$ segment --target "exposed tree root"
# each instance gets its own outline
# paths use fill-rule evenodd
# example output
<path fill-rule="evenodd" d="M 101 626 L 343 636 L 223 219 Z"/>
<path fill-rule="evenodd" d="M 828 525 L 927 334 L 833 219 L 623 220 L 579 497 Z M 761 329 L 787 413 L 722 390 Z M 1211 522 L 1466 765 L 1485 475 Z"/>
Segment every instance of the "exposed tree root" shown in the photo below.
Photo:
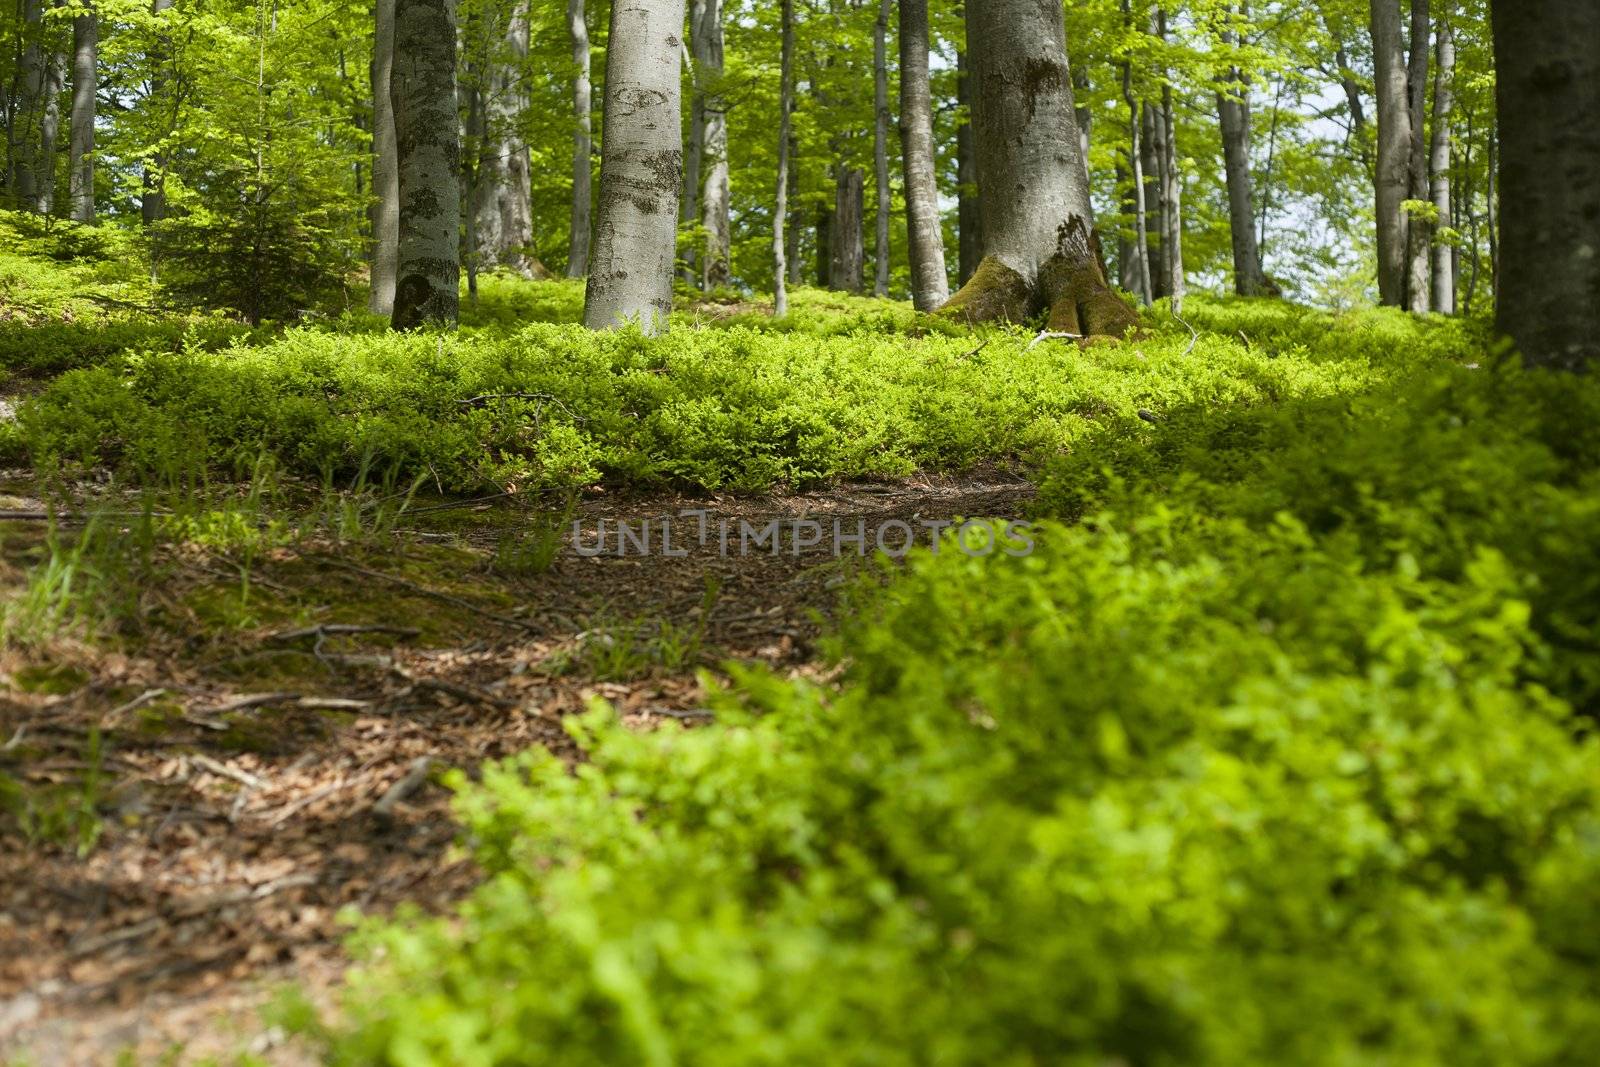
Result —
<path fill-rule="evenodd" d="M 1048 311 L 1047 332 L 1120 339 L 1139 326 L 1137 313 L 1115 294 L 1108 282 L 1096 235 L 1076 216 L 1062 224 L 1058 234 L 1057 249 L 1040 267 L 1032 287 L 1019 272 L 994 255 L 985 257 L 971 278 L 937 313 L 969 322 L 1023 322 L 1042 311 Z"/>

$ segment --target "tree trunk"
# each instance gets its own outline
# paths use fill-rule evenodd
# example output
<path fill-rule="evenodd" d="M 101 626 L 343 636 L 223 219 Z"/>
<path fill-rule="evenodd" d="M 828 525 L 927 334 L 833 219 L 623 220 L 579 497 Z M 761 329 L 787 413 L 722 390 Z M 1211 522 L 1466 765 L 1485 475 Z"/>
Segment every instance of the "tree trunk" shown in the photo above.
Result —
<path fill-rule="evenodd" d="M 60 100 L 63 89 L 63 72 L 65 57 L 53 50 L 47 50 L 40 105 L 40 145 L 36 205 L 37 213 L 49 215 L 54 209 L 56 182 L 56 166 L 60 121 Z"/>
<path fill-rule="evenodd" d="M 835 192 L 835 202 L 830 231 L 830 259 L 829 288 L 860 294 L 864 284 L 864 172 L 859 168 L 841 165 L 838 169 Z"/>
<path fill-rule="evenodd" d="M 167 158 L 165 151 L 159 151 L 152 160 L 144 164 L 141 179 L 141 220 L 147 226 L 166 218 L 165 177 Z M 167 68 L 172 61 L 171 40 L 166 34 L 158 34 L 153 63 L 150 98 L 158 102 L 163 101 L 167 78 Z M 374 81 L 373 103 L 375 115 L 381 107 L 386 114 L 388 109 L 386 84 L 381 98 L 377 93 Z M 152 0 L 151 11 L 159 19 L 161 14 L 172 7 L 173 0 Z M 392 37 L 392 0 L 377 0 L 380 6 L 387 1 L 390 5 L 391 33 Z M 392 119 L 390 125 L 390 143 L 392 155 Z"/>
<path fill-rule="evenodd" d="M 474 205 L 479 266 L 486 268 L 504 266 L 528 278 L 544 272 L 530 251 L 532 241 L 531 170 L 529 148 L 518 129 L 528 101 L 522 80 L 530 42 L 528 12 L 525 0 L 511 6 L 503 44 L 483 74 L 487 90 L 481 103 L 482 131 Z"/>
<path fill-rule="evenodd" d="M 899 33 L 901 132 L 913 300 L 917 310 L 932 311 L 950 299 L 938 198 L 929 67 L 929 33 L 927 0 L 901 0 Z"/>
<path fill-rule="evenodd" d="M 613 0 L 604 89 L 601 175 L 592 268 L 587 284 L 584 322 L 590 329 L 605 329 L 633 321 L 647 334 L 666 332 L 671 311 L 678 203 L 683 168 L 680 57 L 685 0 Z"/>
<path fill-rule="evenodd" d="M 721 0 L 694 0 L 691 28 L 696 82 L 700 87 L 701 123 L 700 156 L 701 178 L 699 201 L 700 217 L 706 241 L 699 282 L 704 290 L 709 290 L 729 284 L 731 277 L 730 183 L 727 144 L 726 103 L 721 94 L 724 71 L 724 43 Z"/>
<path fill-rule="evenodd" d="M 1174 314 L 1181 314 L 1186 289 L 1182 247 L 1182 184 L 1176 145 L 1176 125 L 1171 85 L 1164 85 L 1160 120 L 1164 128 L 1162 180 L 1163 190 L 1162 202 L 1164 226 L 1163 243 L 1163 260 L 1166 276 L 1166 289 Z"/>
<path fill-rule="evenodd" d="M 1075 115 L 1085 168 L 1085 178 L 1091 188 L 1093 184 L 1090 162 L 1093 122 L 1093 110 L 1086 102 L 1090 88 L 1087 72 L 1082 66 L 1074 66 L 1073 71 L 1073 84 L 1076 106 Z"/>
<path fill-rule="evenodd" d="M 98 21 L 96 13 L 91 7 L 87 12 L 76 16 L 73 21 L 73 79 L 69 139 L 70 164 L 69 175 L 70 214 L 73 221 L 91 224 L 95 219 L 95 124 L 96 112 Z"/>
<path fill-rule="evenodd" d="M 1600 361 L 1600 126 L 1592 120 L 1600 111 L 1600 5 L 1559 0 L 1522 0 L 1491 5 L 1497 84 L 1501 210 L 1501 270 L 1497 318 L 1500 329 L 1516 341 L 1527 365 L 1571 371 L 1593 370 Z"/>
<path fill-rule="evenodd" d="M 590 44 L 588 35 L 584 0 L 567 0 L 567 22 L 573 62 L 576 70 L 573 86 L 574 129 L 572 167 L 572 190 L 568 263 L 566 272 L 568 277 L 582 277 L 588 273 L 591 235 L 592 105 Z"/>
<path fill-rule="evenodd" d="M 888 100 L 887 31 L 892 0 L 880 0 L 874 31 L 874 166 L 876 198 L 874 260 L 875 266 L 874 296 L 887 297 L 890 277 L 890 217 L 892 210 L 887 140 L 891 118 Z"/>
<path fill-rule="evenodd" d="M 394 54 L 395 0 L 376 0 L 373 58 L 370 70 L 373 104 L 372 165 L 373 199 L 371 209 L 372 240 L 370 273 L 369 312 L 390 317 L 394 310 L 398 246 L 399 210 L 399 180 L 394 115 L 391 97 L 391 85 Z"/>
<path fill-rule="evenodd" d="M 1144 197 L 1147 246 L 1146 259 L 1149 266 L 1151 281 L 1149 292 L 1151 300 L 1159 299 L 1167 295 L 1165 262 L 1163 248 L 1165 225 L 1161 212 L 1162 196 L 1161 169 L 1164 150 L 1161 144 L 1165 129 L 1157 121 L 1158 107 L 1152 107 L 1148 102 L 1140 101 L 1141 143 L 1141 168 L 1144 179 Z"/>
<path fill-rule="evenodd" d="M 413 329 L 429 323 L 453 325 L 458 319 L 459 298 L 461 205 L 458 173 L 460 150 L 456 97 L 456 16 L 454 0 L 395 0 L 394 44 L 390 95 L 395 130 L 398 192 L 396 288 L 391 322 L 395 329 Z"/>
<path fill-rule="evenodd" d="M 1065 46 L 1063 5 L 1052 0 L 968 0 L 967 15 L 973 64 L 975 129 L 985 255 L 974 277 L 945 305 L 948 312 L 972 321 L 997 320 L 1022 321 L 1047 308 L 1049 329 L 1073 334 L 1123 336 L 1138 320 L 1106 283 L 1078 136 Z"/>
<path fill-rule="evenodd" d="M 1410 123 L 1399 0 L 1370 0 L 1370 25 L 1374 54 L 1378 133 L 1375 181 L 1378 275 L 1381 304 L 1398 307 L 1405 306 L 1406 296 L 1408 226 L 1404 206 L 1409 187 Z"/>
<path fill-rule="evenodd" d="M 1154 297 L 1150 256 L 1147 191 L 1145 176 L 1141 108 L 1133 92 L 1130 65 L 1124 63 L 1122 71 L 1123 94 L 1129 110 L 1129 154 L 1135 227 L 1133 255 L 1133 275 L 1136 282 L 1135 293 L 1145 305 L 1149 305 Z"/>
<path fill-rule="evenodd" d="M 39 159 L 35 136 L 42 116 L 45 75 L 45 55 L 40 38 L 42 34 L 41 0 L 22 0 L 22 30 L 17 79 L 16 110 L 12 131 L 12 188 L 18 202 L 31 208 L 37 208 Z"/>
<path fill-rule="evenodd" d="M 1410 135 L 1408 199 L 1419 204 L 1430 200 L 1429 160 L 1427 133 L 1427 102 L 1429 94 L 1430 21 L 1429 0 L 1411 0 L 1410 47 L 1407 68 L 1407 101 Z M 1410 219 L 1407 232 L 1406 307 L 1413 312 L 1424 313 L 1430 310 L 1431 284 L 1430 254 L 1435 226 L 1426 216 L 1418 214 Z"/>
<path fill-rule="evenodd" d="M 1128 230 L 1127 223 L 1119 226 L 1117 241 L 1117 266 L 1118 286 L 1124 291 L 1137 296 L 1142 296 L 1141 260 L 1135 234 Z M 1119 155 L 1114 170 L 1116 186 L 1119 191 L 1119 209 L 1123 220 L 1135 220 L 1137 207 L 1132 175 L 1124 161 Z"/>
<path fill-rule="evenodd" d="M 791 120 L 793 105 L 792 71 L 794 44 L 793 19 L 793 0 L 781 0 L 780 121 L 778 140 L 777 187 L 773 221 L 774 285 L 774 316 L 780 318 L 788 314 L 787 283 L 787 247 Z"/>
<path fill-rule="evenodd" d="M 957 104 L 967 110 L 957 130 L 958 180 L 958 280 L 963 286 L 975 272 L 982 257 L 981 222 L 977 196 L 977 180 L 974 136 L 970 120 L 969 76 L 965 51 L 957 51 Z"/>
<path fill-rule="evenodd" d="M 1249 85 L 1239 67 L 1230 67 L 1217 96 L 1229 208 L 1235 289 L 1240 296 L 1262 296 L 1267 288 L 1256 232 L 1253 180 L 1249 156 L 1250 128 Z M 1238 47 L 1239 37 L 1236 32 L 1224 31 L 1221 35 L 1223 46 L 1230 48 Z"/>
<path fill-rule="evenodd" d="M 1451 167 L 1451 116 L 1453 105 L 1453 74 L 1455 58 L 1453 29 L 1446 13 L 1440 18 L 1436 29 L 1437 59 L 1434 89 L 1433 122 L 1430 165 L 1433 202 L 1440 225 L 1454 228 Z M 1456 309 L 1455 281 L 1456 275 L 1454 245 L 1436 240 L 1433 249 L 1432 305 L 1434 310 L 1453 315 Z"/>

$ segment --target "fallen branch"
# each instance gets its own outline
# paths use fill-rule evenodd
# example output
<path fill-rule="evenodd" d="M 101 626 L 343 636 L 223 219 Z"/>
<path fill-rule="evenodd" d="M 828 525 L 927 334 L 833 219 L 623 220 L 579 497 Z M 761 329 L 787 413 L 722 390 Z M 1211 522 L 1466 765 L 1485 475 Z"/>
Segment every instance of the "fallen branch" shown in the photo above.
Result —
<path fill-rule="evenodd" d="M 269 635 L 267 641 L 289 641 L 316 636 L 320 640 L 328 636 L 367 633 L 390 634 L 403 637 L 417 637 L 421 632 L 418 628 L 376 624 L 323 624 Z"/>
<path fill-rule="evenodd" d="M 201 754 L 193 754 L 188 757 L 190 763 L 204 771 L 215 776 L 228 778 L 250 789 L 261 789 L 266 784 L 262 779 Z"/>
<path fill-rule="evenodd" d="M 428 780 L 434 761 L 433 756 L 423 756 L 412 760 L 405 774 L 385 791 L 383 795 L 372 806 L 372 814 L 387 821 L 393 818 L 393 809 L 418 789 Z"/>
<path fill-rule="evenodd" d="M 1066 339 L 1081 340 L 1085 339 L 1085 335 L 1067 332 L 1045 330 L 1040 332 L 1025 349 L 1025 352 L 1029 351 L 1038 344 L 1047 339 Z"/>

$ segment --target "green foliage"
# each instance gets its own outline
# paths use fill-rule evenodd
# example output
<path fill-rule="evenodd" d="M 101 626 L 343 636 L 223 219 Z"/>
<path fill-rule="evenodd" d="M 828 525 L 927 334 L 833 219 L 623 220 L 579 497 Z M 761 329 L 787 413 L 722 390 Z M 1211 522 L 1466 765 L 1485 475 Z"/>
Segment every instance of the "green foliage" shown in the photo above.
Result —
<path fill-rule="evenodd" d="M 1466 366 L 1489 359 L 1427 327 L 1384 316 L 1357 333 L 1330 328 L 1307 350 L 1298 317 L 1249 304 L 1204 309 L 1213 327 L 1178 378 L 1157 347 L 1090 351 L 1132 378 L 1153 422 L 1105 410 L 1056 465 L 1040 508 L 1077 523 L 1041 522 L 1031 557 L 920 554 L 892 582 L 862 587 L 831 652 L 848 664 L 838 687 L 739 669 L 705 729 L 625 730 L 604 705 L 568 725 L 587 757 L 574 771 L 542 749 L 454 780 L 467 841 L 487 880 L 455 916 L 368 923 L 358 939 L 370 963 L 352 979 L 342 1024 L 325 1035 L 335 1063 L 700 1063 L 1568 1064 L 1599 1058 L 1600 747 L 1573 702 L 1594 711 L 1600 390 L 1593 383 Z"/>
<path fill-rule="evenodd" d="M 103 767 L 103 750 L 100 732 L 91 729 L 86 738 L 83 770 L 75 777 L 59 782 L 36 784 L 13 777 L 0 768 L 0 829 L 15 829 L 29 845 L 46 844 L 73 846 L 80 858 L 87 856 L 98 842 L 104 828 L 98 810 L 108 794 Z"/>
<path fill-rule="evenodd" d="M 265 455 L 284 473 L 350 479 L 364 462 L 407 481 L 425 474 L 447 489 L 576 487 L 599 481 L 751 490 L 844 477 L 900 476 L 918 468 L 956 469 L 981 461 L 1048 458 L 1103 424 L 1136 425 L 1138 409 L 1187 403 L 1234 404 L 1349 391 L 1383 381 L 1413 361 L 1464 349 L 1464 328 L 1441 320 L 1409 333 L 1351 330 L 1351 351 L 1325 354 L 1289 342 L 1312 338 L 1340 320 L 1260 306 L 1258 334 L 1277 328 L 1284 351 L 1224 341 L 1185 356 L 1189 333 L 1174 322 L 1140 345 L 1085 350 L 1057 342 L 1032 346 L 1028 334 L 999 330 L 980 343 L 942 327 L 920 336 L 907 309 L 878 301 L 805 294 L 784 323 L 734 319 L 647 340 L 633 333 L 593 334 L 574 326 L 535 324 L 507 334 L 486 328 L 457 335 L 330 334 L 311 329 L 290 330 L 271 343 L 222 351 L 149 352 L 63 375 L 20 409 L 19 443 L 36 464 L 57 469 L 109 465 L 146 484 L 192 481 L 196 467 L 242 476 Z M 524 290 L 567 293 L 570 283 L 521 283 Z M 1407 337 L 1403 351 L 1391 353 L 1391 337 Z M 1378 316 L 1394 332 L 1404 320 Z"/>

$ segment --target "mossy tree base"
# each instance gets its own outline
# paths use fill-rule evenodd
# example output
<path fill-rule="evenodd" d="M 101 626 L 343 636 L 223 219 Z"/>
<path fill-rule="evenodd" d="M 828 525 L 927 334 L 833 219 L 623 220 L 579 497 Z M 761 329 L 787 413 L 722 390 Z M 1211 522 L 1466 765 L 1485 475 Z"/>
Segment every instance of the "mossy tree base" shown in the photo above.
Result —
<path fill-rule="evenodd" d="M 1120 338 L 1139 326 L 1137 313 L 1116 295 L 1108 283 L 1096 235 L 1075 216 L 1061 226 L 1056 251 L 1040 267 L 1032 286 L 1017 270 L 993 254 L 985 257 L 967 283 L 937 313 L 969 322 L 1024 322 L 1041 312 L 1048 311 L 1047 330 L 1082 336 Z"/>

